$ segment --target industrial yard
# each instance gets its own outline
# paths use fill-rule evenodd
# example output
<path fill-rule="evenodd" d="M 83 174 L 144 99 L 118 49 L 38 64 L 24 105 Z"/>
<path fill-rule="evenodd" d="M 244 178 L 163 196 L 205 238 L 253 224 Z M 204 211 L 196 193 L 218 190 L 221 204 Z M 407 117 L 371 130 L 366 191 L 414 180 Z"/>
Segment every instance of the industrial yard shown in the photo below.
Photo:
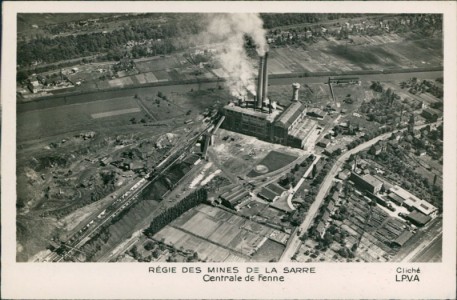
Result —
<path fill-rule="evenodd" d="M 123 15 L 120 30 L 110 16 L 75 21 L 66 30 L 47 25 L 32 28 L 54 33 L 54 42 L 70 43 L 63 32 L 73 30 L 75 40 L 94 35 L 104 42 L 106 37 L 116 36 L 116 43 L 130 37 L 116 48 L 92 53 L 93 44 L 83 52 L 91 57 L 67 57 L 60 62 L 45 54 L 40 62 L 24 46 L 32 37 L 23 32 L 19 41 L 21 60 L 17 99 L 17 261 L 78 262 L 284 262 L 382 262 L 429 258 L 434 261 L 441 259 L 441 249 L 428 233 L 430 228 L 439 231 L 443 207 L 443 66 L 441 18 L 433 14 L 423 20 L 411 15 L 367 16 L 365 20 L 340 23 L 336 20 L 307 28 L 296 25 L 263 28 L 261 24 L 270 24 L 269 15 L 248 14 L 244 16 L 259 25 L 256 36 L 250 31 L 231 32 L 236 47 L 223 47 L 228 37 L 194 25 L 186 29 L 196 42 L 207 34 L 208 42 L 189 46 L 174 26 L 182 22 L 193 24 L 190 17 L 163 14 L 157 21 L 148 14 Z M 223 15 L 218 18 L 234 31 L 233 16 Z M 410 258 L 419 244 L 425 251 Z M 158 35 L 159 28 L 168 28 L 168 36 Z M 148 38 L 134 40 L 141 31 Z M 216 19 L 208 16 L 208 29 Z M 150 24 L 152 29 L 144 29 L 138 24 Z"/>

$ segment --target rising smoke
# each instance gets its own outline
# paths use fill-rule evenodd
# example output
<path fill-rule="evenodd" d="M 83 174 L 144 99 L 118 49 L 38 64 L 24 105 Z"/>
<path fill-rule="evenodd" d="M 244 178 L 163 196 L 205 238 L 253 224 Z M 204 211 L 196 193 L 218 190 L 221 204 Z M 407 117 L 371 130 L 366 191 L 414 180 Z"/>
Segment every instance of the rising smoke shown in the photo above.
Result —
<path fill-rule="evenodd" d="M 225 82 L 228 87 L 232 96 L 238 97 L 242 97 L 246 96 L 248 92 L 254 95 L 256 94 L 255 80 L 256 70 L 253 64 L 249 59 L 244 47 L 245 36 L 250 37 L 256 46 L 257 55 L 263 56 L 267 50 L 268 46 L 265 38 L 266 32 L 263 28 L 263 22 L 259 15 L 251 13 L 244 14 L 212 14 L 207 16 L 208 18 L 207 34 L 206 38 L 213 42 L 220 43 L 224 46 L 218 52 L 216 56 L 217 59 L 229 76 Z"/>

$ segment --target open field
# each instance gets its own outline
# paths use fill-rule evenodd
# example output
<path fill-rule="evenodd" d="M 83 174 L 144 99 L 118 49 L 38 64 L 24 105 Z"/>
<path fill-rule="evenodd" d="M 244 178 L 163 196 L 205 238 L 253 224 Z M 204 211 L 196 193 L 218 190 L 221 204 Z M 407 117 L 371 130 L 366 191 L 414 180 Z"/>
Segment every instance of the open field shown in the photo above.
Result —
<path fill-rule="evenodd" d="M 292 157 L 299 157 L 305 153 L 305 151 L 283 146 L 278 144 L 274 144 L 262 141 L 257 138 L 221 129 L 220 129 L 215 137 L 215 145 L 209 149 L 217 155 L 218 162 L 223 170 L 236 176 L 243 176 L 253 170 L 259 163 L 263 159 L 267 156 L 270 151 L 274 151 L 278 153 L 285 153 L 282 157 L 286 159 Z M 283 164 L 282 162 L 272 162 L 272 168 L 278 163 Z"/>
<path fill-rule="evenodd" d="M 253 170 L 246 175 L 249 177 L 256 177 L 266 173 L 275 171 L 281 168 L 286 166 L 292 162 L 297 159 L 297 157 L 283 153 L 275 151 L 270 151 L 258 164 L 266 167 L 267 171 L 260 173 L 256 172 L 258 171 Z"/>
<path fill-rule="evenodd" d="M 95 119 L 110 117 L 133 113 L 141 112 L 141 109 L 137 108 L 132 108 L 128 109 L 124 109 L 111 111 L 100 113 L 91 114 L 91 117 Z"/>
<path fill-rule="evenodd" d="M 21 140 L 46 136 L 50 136 L 78 130 L 92 130 L 109 125 L 119 124 L 123 124 L 127 125 L 132 117 L 140 119 L 144 115 L 133 97 L 131 98 L 117 98 L 110 100 L 102 100 L 89 103 L 59 106 L 38 110 L 34 110 L 18 113 L 17 120 L 17 125 L 18 139 Z"/>
<path fill-rule="evenodd" d="M 350 37 L 354 42 L 338 41 L 331 38 L 329 42 L 321 41 L 304 49 L 296 47 L 290 47 L 274 48 L 270 50 L 269 65 L 269 72 L 272 74 L 278 74 L 308 72 L 345 71 L 370 70 L 382 70 L 392 68 L 415 68 L 431 66 L 438 66 L 442 65 L 443 56 L 442 49 L 442 41 L 439 37 L 427 38 L 421 38 L 413 36 L 400 36 L 396 33 L 372 37 L 355 35 Z"/>

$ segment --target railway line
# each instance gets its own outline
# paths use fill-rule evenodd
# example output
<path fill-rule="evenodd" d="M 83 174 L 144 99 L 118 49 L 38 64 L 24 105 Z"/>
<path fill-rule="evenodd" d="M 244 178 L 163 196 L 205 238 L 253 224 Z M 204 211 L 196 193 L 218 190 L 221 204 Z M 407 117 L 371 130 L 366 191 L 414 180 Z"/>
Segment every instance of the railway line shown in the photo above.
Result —
<path fill-rule="evenodd" d="M 164 159 L 155 167 L 153 171 L 146 175 L 145 178 L 141 178 L 136 184 L 116 200 L 107 208 L 99 214 L 96 218 L 87 221 L 86 225 L 69 239 L 69 243 L 62 243 L 60 247 L 44 258 L 44 261 L 60 262 L 72 256 L 75 251 L 80 252 L 80 248 L 92 238 L 96 235 L 98 231 L 109 224 L 112 220 L 129 206 L 135 202 L 142 191 L 156 180 L 173 165 L 184 157 L 186 152 L 193 146 L 200 136 L 204 134 L 213 127 L 211 122 L 201 130 L 196 132 L 195 130 L 190 132 L 183 138 L 187 142 L 179 143 L 166 154 Z"/>

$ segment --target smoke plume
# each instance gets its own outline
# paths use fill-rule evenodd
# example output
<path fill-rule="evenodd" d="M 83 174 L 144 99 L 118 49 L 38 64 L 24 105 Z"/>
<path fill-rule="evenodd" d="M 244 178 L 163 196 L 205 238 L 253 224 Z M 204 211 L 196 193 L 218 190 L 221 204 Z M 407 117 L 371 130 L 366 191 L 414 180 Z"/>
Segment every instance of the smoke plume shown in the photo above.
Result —
<path fill-rule="evenodd" d="M 238 14 L 213 14 L 209 15 L 206 37 L 209 41 L 224 44 L 221 50 L 217 53 L 216 57 L 228 75 L 226 83 L 232 95 L 236 97 L 244 97 L 249 92 L 255 95 L 256 93 L 255 82 L 256 70 L 253 64 L 249 59 L 244 47 L 245 36 L 250 37 L 256 46 L 257 55 L 263 56 L 267 50 L 268 46 L 265 38 L 266 32 L 263 28 L 263 22 L 258 14 L 249 13 L 245 14 L 236 13 Z"/>

